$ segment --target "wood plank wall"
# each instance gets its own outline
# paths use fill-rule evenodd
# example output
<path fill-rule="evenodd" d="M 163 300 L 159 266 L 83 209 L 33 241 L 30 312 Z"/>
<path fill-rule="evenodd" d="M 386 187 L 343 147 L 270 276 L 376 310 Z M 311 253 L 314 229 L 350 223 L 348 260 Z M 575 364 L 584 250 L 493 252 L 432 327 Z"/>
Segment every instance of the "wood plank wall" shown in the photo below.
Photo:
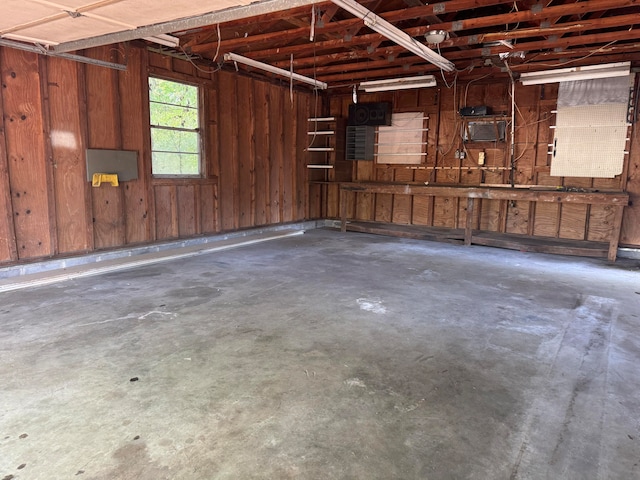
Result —
<path fill-rule="evenodd" d="M 464 149 L 461 137 L 462 119 L 457 113 L 461 106 L 487 105 L 496 113 L 509 114 L 511 101 L 509 82 L 480 81 L 459 85 L 454 89 L 424 89 L 365 95 L 360 95 L 359 102 L 392 102 L 394 111 L 422 111 L 429 116 L 428 153 L 425 168 L 416 169 L 386 166 L 364 161 L 353 162 L 352 178 L 356 181 L 424 182 L 462 185 L 495 184 L 510 184 L 510 153 L 505 143 L 466 144 L 466 159 L 457 158 L 456 151 Z M 611 179 L 551 177 L 547 145 L 552 140 L 551 127 L 555 120 L 552 111 L 556 108 L 557 84 L 525 87 L 517 83 L 515 93 L 517 108 L 515 142 L 516 167 L 514 177 L 515 185 L 545 185 L 630 191 L 632 205 L 626 208 L 620 241 L 623 246 L 640 247 L 640 135 L 637 128 L 633 128 L 630 151 L 623 174 Z M 505 202 L 485 200 L 479 202 L 479 214 L 474 228 L 491 231 L 599 241 L 606 241 L 611 227 L 614 213 L 610 207 L 549 204 L 524 202 Z M 466 203 L 454 198 L 435 198 L 398 195 L 354 193 L 348 196 L 347 209 L 349 216 L 356 219 L 408 224 L 464 228 Z M 347 117 L 351 96 L 343 95 L 330 98 L 330 114 Z M 325 208 L 329 217 L 338 218 L 339 200 L 337 186 L 329 185 Z M 478 169 L 477 159 L 480 150 L 486 153 L 485 170 Z"/>
<path fill-rule="evenodd" d="M 295 91 L 292 103 L 287 87 L 230 73 L 198 70 L 188 62 L 131 45 L 98 47 L 84 52 L 88 57 L 128 64 L 124 72 L 0 47 L 0 71 L 3 85 L 0 94 L 0 264 L 100 250 L 300 220 L 309 218 L 308 177 L 303 150 L 307 141 L 305 128 L 313 95 L 305 90 Z M 160 179 L 151 177 L 148 93 L 149 74 L 203 86 L 202 116 L 205 176 L 197 179 Z M 123 182 L 117 187 L 92 188 L 86 177 L 85 148 L 121 149 L 138 151 L 138 180 Z"/>

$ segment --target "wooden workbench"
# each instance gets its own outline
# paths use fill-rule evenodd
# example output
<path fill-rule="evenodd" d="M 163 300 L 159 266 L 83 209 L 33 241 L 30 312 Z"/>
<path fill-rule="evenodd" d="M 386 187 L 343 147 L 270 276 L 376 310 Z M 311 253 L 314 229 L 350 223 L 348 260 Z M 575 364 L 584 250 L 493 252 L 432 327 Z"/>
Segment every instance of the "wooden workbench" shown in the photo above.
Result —
<path fill-rule="evenodd" d="M 500 187 L 431 186 L 422 184 L 417 184 L 342 182 L 340 186 L 340 208 L 341 230 L 347 231 L 347 202 L 346 195 L 352 192 L 403 195 L 420 195 L 436 197 L 448 197 L 467 198 L 465 225 L 462 241 L 465 245 L 478 244 L 504 246 L 508 248 L 518 248 L 518 236 L 496 234 L 495 242 L 488 241 L 486 232 L 473 231 L 475 199 L 583 204 L 590 205 L 608 205 L 613 207 L 615 211 L 613 223 L 609 236 L 607 258 L 613 262 L 616 258 L 624 207 L 629 203 L 628 193 L 619 192 L 571 191 Z M 573 252 L 569 242 L 564 250 L 568 254 L 583 254 L 585 244 Z M 558 245 L 558 239 L 552 239 L 555 246 L 548 250 L 553 253 L 559 253 L 563 251 L 562 247 Z M 540 238 L 522 236 L 522 249 L 526 249 L 525 239 Z M 537 251 L 546 251 L 540 247 Z M 590 243 L 582 240 L 582 244 Z"/>

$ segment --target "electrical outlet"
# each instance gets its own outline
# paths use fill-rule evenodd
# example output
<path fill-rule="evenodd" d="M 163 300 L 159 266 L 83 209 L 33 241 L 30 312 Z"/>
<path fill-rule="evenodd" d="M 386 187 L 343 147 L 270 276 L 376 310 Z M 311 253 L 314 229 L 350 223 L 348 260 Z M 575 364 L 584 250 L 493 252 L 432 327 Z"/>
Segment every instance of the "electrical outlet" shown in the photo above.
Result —
<path fill-rule="evenodd" d="M 485 164 L 485 152 L 483 151 L 481 152 L 479 152 L 478 159 L 478 165 L 482 166 L 483 165 Z"/>

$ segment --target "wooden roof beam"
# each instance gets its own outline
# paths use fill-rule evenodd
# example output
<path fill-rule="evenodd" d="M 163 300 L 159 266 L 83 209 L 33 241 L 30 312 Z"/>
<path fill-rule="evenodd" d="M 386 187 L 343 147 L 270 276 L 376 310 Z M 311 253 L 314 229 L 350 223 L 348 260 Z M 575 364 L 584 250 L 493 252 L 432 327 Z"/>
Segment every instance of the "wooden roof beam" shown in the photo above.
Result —
<path fill-rule="evenodd" d="M 616 47 L 609 47 L 593 53 L 592 49 L 583 48 L 558 52 L 545 52 L 538 55 L 532 63 L 509 65 L 512 70 L 518 72 L 543 70 L 551 67 L 548 62 L 564 60 L 567 66 L 589 65 L 594 63 L 594 57 L 601 59 L 600 61 L 607 63 L 623 61 L 640 61 L 640 43 Z M 397 74 L 419 73 L 432 74 L 439 74 L 436 68 L 418 58 L 415 62 L 408 63 L 398 62 L 391 67 L 378 62 L 372 62 L 367 68 L 352 72 L 337 72 L 327 75 L 318 75 L 318 78 L 325 82 L 352 81 L 380 78 L 378 71 L 389 72 L 392 67 Z M 463 70 L 465 70 L 474 65 L 473 71 L 484 67 L 484 59 L 472 59 Z M 471 72 L 464 72 L 465 77 Z M 563 67 L 560 62 L 557 67 Z M 492 66 L 494 70 L 499 67 Z"/>
<path fill-rule="evenodd" d="M 378 14 L 390 23 L 419 18 L 439 12 L 468 10 L 477 8 L 479 0 L 451 0 L 446 2 L 409 8 Z M 265 44 L 281 42 L 286 43 L 301 38 L 308 38 L 310 27 L 307 27 L 287 30 L 226 40 L 222 42 L 221 49 L 229 51 L 239 48 L 248 48 L 257 44 Z M 360 18 L 351 18 L 346 20 L 330 22 L 321 28 L 316 28 L 316 34 L 320 35 L 345 31 L 352 27 L 364 25 Z M 202 54 L 217 48 L 217 41 L 191 46 L 191 52 Z M 485 0 L 486 6 L 506 3 L 510 3 L 510 0 Z"/>
<path fill-rule="evenodd" d="M 384 78 L 408 76 L 422 74 L 433 74 L 438 76 L 440 72 L 432 65 L 426 62 L 424 64 L 402 65 L 397 65 L 348 73 L 319 76 L 319 80 L 329 83 L 329 89 L 351 86 L 362 81 Z M 621 48 L 617 54 L 606 53 L 598 54 L 567 63 L 567 66 L 579 66 L 594 64 L 593 56 L 597 56 L 602 62 L 608 63 L 633 60 L 640 63 L 640 43 L 635 43 L 632 48 Z M 550 52 L 542 58 L 543 62 L 519 65 L 510 65 L 511 69 L 518 73 L 529 71 L 537 71 L 551 68 L 546 62 L 561 60 L 568 57 L 585 57 L 584 50 L 580 49 L 574 52 Z M 467 79 L 474 76 L 486 75 L 491 73 L 498 77 L 507 71 L 503 68 L 494 66 L 486 67 L 481 59 L 473 59 L 464 70 L 473 66 L 469 71 L 461 72 L 461 78 Z M 449 76 L 447 81 L 451 81 L 453 77 Z M 562 68 L 562 63 L 557 66 Z"/>
<path fill-rule="evenodd" d="M 571 32 L 582 32 L 602 28 L 624 27 L 640 23 L 640 14 L 628 14 L 602 18 L 596 21 L 573 22 L 565 24 L 558 24 L 548 28 L 531 27 L 516 30 L 458 37 L 447 40 L 440 44 L 441 49 L 453 47 L 471 46 L 494 41 L 534 37 L 538 36 L 545 37 Z M 372 45 L 376 40 L 378 44 L 385 39 L 380 34 L 366 34 L 354 38 L 351 42 L 345 43 L 342 39 L 317 42 L 313 45 L 306 44 L 278 49 L 270 49 L 257 52 L 250 52 L 247 56 L 257 59 L 285 57 L 301 55 L 312 56 L 314 50 L 319 56 L 323 50 L 345 46 Z M 427 27 L 418 27 L 406 31 L 411 35 L 416 36 L 414 32 L 421 31 Z"/>
<path fill-rule="evenodd" d="M 530 52 L 534 55 L 540 50 L 564 49 L 574 46 L 596 44 L 605 44 L 615 40 L 619 41 L 640 39 L 640 29 L 620 32 L 609 32 L 605 33 L 527 42 L 519 45 L 519 50 Z M 459 60 L 465 60 L 495 56 L 500 53 L 511 52 L 509 48 L 501 46 L 487 48 L 467 50 L 447 53 L 448 58 Z M 348 61 L 352 62 L 357 59 L 369 58 L 368 54 L 364 55 L 358 52 L 342 52 L 340 53 L 327 55 L 313 59 L 316 63 L 316 73 L 334 71 L 333 69 L 322 70 L 323 66 L 333 62 Z M 393 46 L 380 49 L 376 53 L 380 55 L 397 55 L 403 51 L 402 47 Z M 300 64 L 300 59 L 294 61 L 294 69 L 298 72 L 308 72 Z M 411 60 L 417 63 L 417 56 L 402 57 L 405 61 L 396 58 L 396 62 L 407 63 Z M 602 45 L 589 48 L 590 53 L 596 52 Z M 306 63 L 310 59 L 304 59 Z"/>

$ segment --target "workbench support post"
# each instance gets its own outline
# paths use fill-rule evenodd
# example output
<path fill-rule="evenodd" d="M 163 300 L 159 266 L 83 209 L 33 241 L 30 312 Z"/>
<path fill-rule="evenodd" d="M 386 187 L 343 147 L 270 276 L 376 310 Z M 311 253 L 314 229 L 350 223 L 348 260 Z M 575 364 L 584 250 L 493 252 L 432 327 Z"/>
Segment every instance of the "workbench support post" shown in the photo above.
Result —
<path fill-rule="evenodd" d="M 617 252 L 623 217 L 624 206 L 614 206 L 615 212 L 613 226 L 609 243 L 608 260 L 611 262 L 615 262 L 617 256 Z"/>
<path fill-rule="evenodd" d="M 339 197 L 340 207 L 341 231 L 342 232 L 346 232 L 347 216 L 347 202 L 346 198 L 347 194 L 346 190 L 340 187 L 340 193 Z"/>
<path fill-rule="evenodd" d="M 466 219 L 464 237 L 464 245 L 471 245 L 472 241 L 472 234 L 473 218 L 475 198 L 471 197 L 467 197 Z"/>

